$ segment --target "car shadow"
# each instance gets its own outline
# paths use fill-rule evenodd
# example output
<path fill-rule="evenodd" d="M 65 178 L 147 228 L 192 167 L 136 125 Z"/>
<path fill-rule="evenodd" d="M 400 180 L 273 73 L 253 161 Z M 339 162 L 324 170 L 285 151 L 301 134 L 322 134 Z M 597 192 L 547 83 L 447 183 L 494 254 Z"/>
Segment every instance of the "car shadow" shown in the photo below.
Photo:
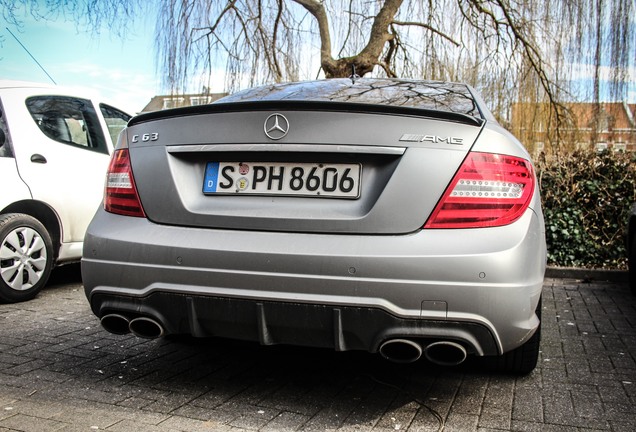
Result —
<path fill-rule="evenodd" d="M 79 262 L 76 263 L 72 263 L 66 264 L 56 267 L 52 270 L 48 281 L 46 287 L 47 289 L 54 286 L 67 284 L 82 283 L 81 272 L 81 266 Z"/>

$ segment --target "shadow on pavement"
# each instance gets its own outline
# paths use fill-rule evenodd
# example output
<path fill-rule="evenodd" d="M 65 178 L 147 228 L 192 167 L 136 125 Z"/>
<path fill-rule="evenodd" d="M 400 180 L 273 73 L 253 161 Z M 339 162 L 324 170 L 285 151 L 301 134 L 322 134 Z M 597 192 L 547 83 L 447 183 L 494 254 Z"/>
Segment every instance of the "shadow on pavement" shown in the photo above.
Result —
<path fill-rule="evenodd" d="M 53 286 L 66 284 L 81 283 L 81 268 L 80 263 L 70 263 L 72 264 L 67 264 L 54 268 L 52 271 L 48 281 L 46 287 L 49 288 Z"/>

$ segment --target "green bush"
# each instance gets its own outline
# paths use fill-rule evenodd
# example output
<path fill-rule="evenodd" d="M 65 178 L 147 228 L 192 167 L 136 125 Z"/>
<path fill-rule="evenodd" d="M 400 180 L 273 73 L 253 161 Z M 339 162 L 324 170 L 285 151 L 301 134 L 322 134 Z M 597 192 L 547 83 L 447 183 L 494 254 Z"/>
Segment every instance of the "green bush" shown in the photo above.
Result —
<path fill-rule="evenodd" d="M 626 269 L 626 257 L 625 240 L 627 219 L 632 203 L 636 202 L 636 154 L 628 153 L 577 151 L 569 155 L 540 160 L 537 164 L 537 173 L 541 190 L 546 226 L 546 237 L 548 252 L 548 264 L 558 266 L 613 269 Z"/>

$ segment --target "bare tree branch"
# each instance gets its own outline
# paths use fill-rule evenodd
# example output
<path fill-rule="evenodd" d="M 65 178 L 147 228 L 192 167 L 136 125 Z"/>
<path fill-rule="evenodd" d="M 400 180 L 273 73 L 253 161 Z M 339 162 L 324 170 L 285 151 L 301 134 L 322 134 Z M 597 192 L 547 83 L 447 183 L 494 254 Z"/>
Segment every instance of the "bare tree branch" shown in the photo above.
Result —
<path fill-rule="evenodd" d="M 278 28 L 280 24 L 283 10 L 282 0 L 277 0 L 278 5 L 278 9 L 274 24 L 272 39 L 272 43 L 271 44 L 272 48 L 271 53 L 273 61 L 275 74 L 276 78 L 276 82 L 282 82 L 283 74 L 278 61 L 276 52 L 277 50 L 276 37 L 277 39 Z"/>
<path fill-rule="evenodd" d="M 306 9 L 317 21 L 320 37 L 321 46 L 320 50 L 321 64 L 324 69 L 324 64 L 327 64 L 333 61 L 331 53 L 332 49 L 331 38 L 329 27 L 329 20 L 322 2 L 318 0 L 292 0 Z"/>
<path fill-rule="evenodd" d="M 510 106 L 521 101 L 533 101 L 556 135 L 555 141 L 565 140 L 559 126 L 568 123 L 567 101 L 579 96 L 599 102 L 603 97 L 621 101 L 635 80 L 636 56 L 635 0 L 564 0 L 552 2 L 537 2 L 530 0 L 328 0 L 156 0 L 67 0 L 55 2 L 40 2 L 33 0 L 0 0 L 0 11 L 7 24 L 19 31 L 22 19 L 16 14 L 26 10 L 36 19 L 68 18 L 80 28 L 97 34 L 103 27 L 115 34 L 125 34 L 135 14 L 157 12 L 157 44 L 158 70 L 165 86 L 174 91 L 184 91 L 199 79 L 207 83 L 224 69 L 227 91 L 266 82 L 313 78 L 319 65 L 326 78 L 350 76 L 353 66 L 359 75 L 398 76 L 417 78 L 467 81 L 481 90 L 501 121 L 510 121 Z M 584 86 L 581 77 L 590 77 Z"/>
<path fill-rule="evenodd" d="M 447 40 L 457 47 L 461 44 L 455 40 L 450 36 L 431 26 L 425 23 L 421 22 L 411 22 L 392 20 L 392 24 L 396 25 L 405 26 L 415 26 L 425 28 L 433 33 L 438 35 Z"/>

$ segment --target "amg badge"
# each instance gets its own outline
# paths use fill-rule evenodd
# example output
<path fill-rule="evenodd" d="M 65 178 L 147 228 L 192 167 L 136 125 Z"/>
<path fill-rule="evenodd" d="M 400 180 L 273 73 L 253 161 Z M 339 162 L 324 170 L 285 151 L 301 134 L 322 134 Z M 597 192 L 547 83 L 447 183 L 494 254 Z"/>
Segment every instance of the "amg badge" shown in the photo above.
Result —
<path fill-rule="evenodd" d="M 406 134 L 404 134 L 400 137 L 399 141 L 406 142 L 426 142 L 438 144 L 444 144 L 463 145 L 463 138 L 453 137 L 442 137 L 435 135 Z"/>

